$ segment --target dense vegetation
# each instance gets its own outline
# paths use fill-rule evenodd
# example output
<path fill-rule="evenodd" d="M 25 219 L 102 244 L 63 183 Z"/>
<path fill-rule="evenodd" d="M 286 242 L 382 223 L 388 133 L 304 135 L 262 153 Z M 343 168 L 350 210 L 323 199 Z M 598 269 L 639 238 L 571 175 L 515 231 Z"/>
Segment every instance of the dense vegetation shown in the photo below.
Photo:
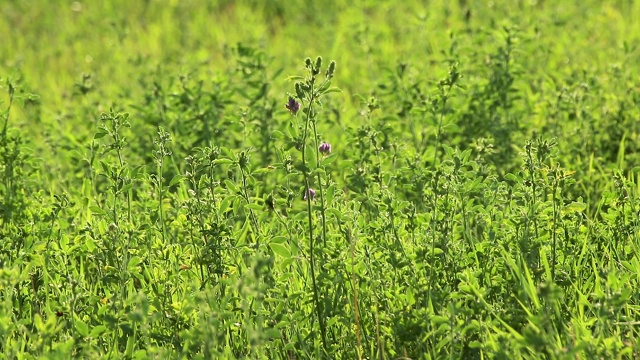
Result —
<path fill-rule="evenodd" d="M 5 0 L 0 3 L 0 112 L 0 359 L 75 358 L 447 359 L 616 359 L 639 358 L 640 314 L 640 121 L 640 4 L 634 1 L 504 1 L 283 1 L 122 1 Z"/>

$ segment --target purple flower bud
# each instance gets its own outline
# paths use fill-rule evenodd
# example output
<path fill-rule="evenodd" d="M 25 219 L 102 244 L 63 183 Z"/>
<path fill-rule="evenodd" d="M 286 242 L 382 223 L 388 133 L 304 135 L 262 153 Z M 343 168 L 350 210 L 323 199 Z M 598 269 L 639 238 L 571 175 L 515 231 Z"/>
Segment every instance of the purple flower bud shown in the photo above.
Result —
<path fill-rule="evenodd" d="M 313 200 L 315 196 L 316 193 L 314 189 L 310 188 L 309 189 L 308 194 L 310 199 Z M 303 199 L 306 200 L 307 200 L 307 193 L 305 192 Z"/>
<path fill-rule="evenodd" d="M 331 151 L 331 145 L 325 142 L 323 142 L 319 147 L 319 152 L 326 155 L 327 153 L 328 155 Z"/>
<path fill-rule="evenodd" d="M 295 114 L 299 111 L 300 107 L 300 103 L 293 98 L 294 97 L 289 97 L 289 99 L 286 105 L 285 106 L 291 113 Z"/>

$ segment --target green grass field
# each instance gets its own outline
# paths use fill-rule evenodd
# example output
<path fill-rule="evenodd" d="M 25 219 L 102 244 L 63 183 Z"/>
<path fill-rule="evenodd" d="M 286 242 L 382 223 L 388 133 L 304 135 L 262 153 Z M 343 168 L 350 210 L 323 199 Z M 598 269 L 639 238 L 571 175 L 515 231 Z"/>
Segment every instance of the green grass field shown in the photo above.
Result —
<path fill-rule="evenodd" d="M 124 1 L 7 0 L 0 2 L 0 328 L 0 359 L 640 359 L 640 2 L 631 0 L 359 1 L 156 0 Z"/>

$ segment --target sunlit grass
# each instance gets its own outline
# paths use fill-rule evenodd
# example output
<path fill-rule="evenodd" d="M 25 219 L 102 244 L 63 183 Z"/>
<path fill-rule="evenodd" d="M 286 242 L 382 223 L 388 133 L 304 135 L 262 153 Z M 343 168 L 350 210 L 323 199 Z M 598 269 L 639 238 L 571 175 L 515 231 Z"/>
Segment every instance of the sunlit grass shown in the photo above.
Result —
<path fill-rule="evenodd" d="M 187 1 L 3 2 L 0 6 L 0 87 L 0 358 L 82 358 L 447 359 L 593 358 L 622 359 L 637 358 L 639 249 L 640 87 L 638 83 L 638 6 L 635 2 L 457 1 L 413 2 L 377 1 L 262 2 L 248 1 Z"/>

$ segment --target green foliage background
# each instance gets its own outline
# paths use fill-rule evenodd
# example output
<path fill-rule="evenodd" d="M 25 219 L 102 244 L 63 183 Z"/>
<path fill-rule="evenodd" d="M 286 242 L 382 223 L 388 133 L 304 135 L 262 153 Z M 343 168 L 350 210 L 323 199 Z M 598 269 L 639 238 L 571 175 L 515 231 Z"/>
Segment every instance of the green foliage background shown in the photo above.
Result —
<path fill-rule="evenodd" d="M 434 359 L 439 358 L 637 358 L 638 353 L 639 199 L 640 132 L 639 35 L 640 4 L 635 1 L 216 1 L 6 1 L 0 2 L 0 111 L 0 217 L 0 348 L 4 358 L 320 358 Z M 291 95 L 303 105 L 296 115 L 284 107 Z M 332 144 L 331 156 L 315 151 L 322 140 Z M 313 201 L 302 198 L 310 186 L 318 192 Z M 335 73 L 327 70 L 334 59 Z"/>

